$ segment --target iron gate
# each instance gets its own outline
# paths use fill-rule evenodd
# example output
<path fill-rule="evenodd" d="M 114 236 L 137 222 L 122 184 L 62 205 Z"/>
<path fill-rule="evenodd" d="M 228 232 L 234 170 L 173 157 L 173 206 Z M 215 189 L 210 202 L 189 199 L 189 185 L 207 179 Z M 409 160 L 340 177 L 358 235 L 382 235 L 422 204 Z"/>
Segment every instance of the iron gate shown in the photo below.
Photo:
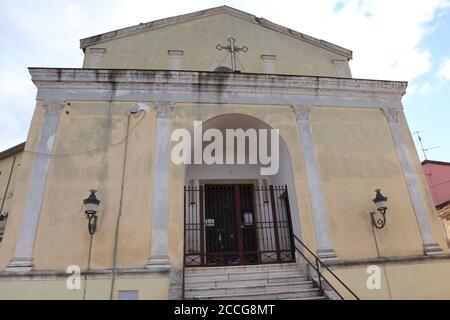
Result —
<path fill-rule="evenodd" d="M 295 260 L 287 186 L 256 186 L 252 184 L 208 184 L 198 187 L 185 187 L 184 250 L 184 262 L 186 267 L 199 266 L 218 266 L 291 262 Z"/>

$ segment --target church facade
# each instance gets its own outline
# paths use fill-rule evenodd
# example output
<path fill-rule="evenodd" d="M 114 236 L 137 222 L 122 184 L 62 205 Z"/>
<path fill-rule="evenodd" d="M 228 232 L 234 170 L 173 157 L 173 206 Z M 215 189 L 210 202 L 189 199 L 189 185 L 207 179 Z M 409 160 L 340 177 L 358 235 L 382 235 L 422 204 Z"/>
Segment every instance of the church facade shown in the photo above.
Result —
<path fill-rule="evenodd" d="M 220 7 L 142 24 L 80 40 L 85 56 L 82 68 L 28 68 L 38 90 L 35 109 L 26 143 L 13 179 L 14 194 L 7 199 L 8 213 L 0 246 L 0 298 L 99 299 L 120 298 L 158 299 L 183 298 L 189 282 L 185 279 L 200 270 L 260 270 L 260 266 L 298 266 L 312 282 L 317 282 L 317 273 L 312 272 L 304 258 L 319 259 L 329 268 L 321 271 L 341 298 L 355 298 L 329 273 L 329 269 L 361 299 L 450 299 L 450 252 L 442 226 L 435 211 L 400 101 L 408 83 L 395 81 L 352 79 L 349 63 L 353 52 L 331 43 L 314 38 L 229 7 Z M 89 194 L 93 189 L 99 202 L 94 234 L 88 232 L 83 201 Z M 373 199 L 378 188 L 387 199 L 388 207 L 378 213 Z M 3 190 L 5 176 L 0 175 Z M 369 285 L 375 275 L 375 286 Z"/>

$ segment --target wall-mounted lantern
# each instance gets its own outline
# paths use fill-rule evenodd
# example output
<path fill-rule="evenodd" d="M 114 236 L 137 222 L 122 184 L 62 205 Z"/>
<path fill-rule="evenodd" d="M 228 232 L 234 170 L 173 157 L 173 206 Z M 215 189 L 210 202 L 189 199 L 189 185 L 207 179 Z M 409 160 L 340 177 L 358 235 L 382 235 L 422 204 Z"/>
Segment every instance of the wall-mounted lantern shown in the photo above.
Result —
<path fill-rule="evenodd" d="M 373 211 L 371 212 L 370 213 L 372 221 L 373 226 L 378 229 L 382 229 L 385 226 L 386 222 L 386 212 L 388 208 L 387 203 L 388 198 L 382 195 L 381 190 L 382 189 L 375 189 L 376 195 L 373 201 L 377 207 L 377 211 L 381 214 L 381 218 L 376 218 L 377 213 Z"/>
<path fill-rule="evenodd" d="M 86 216 L 88 219 L 88 228 L 90 235 L 94 234 L 96 230 L 97 213 L 98 205 L 99 205 L 101 201 L 97 199 L 96 195 L 94 194 L 98 191 L 94 190 L 90 190 L 90 194 L 89 197 L 83 200 L 85 211 Z"/>

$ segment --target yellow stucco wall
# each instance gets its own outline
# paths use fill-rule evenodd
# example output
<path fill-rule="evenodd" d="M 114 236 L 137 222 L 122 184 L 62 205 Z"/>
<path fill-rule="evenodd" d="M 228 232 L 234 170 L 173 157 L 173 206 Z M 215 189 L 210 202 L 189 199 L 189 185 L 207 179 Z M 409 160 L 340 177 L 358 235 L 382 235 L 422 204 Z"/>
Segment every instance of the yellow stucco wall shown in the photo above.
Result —
<path fill-rule="evenodd" d="M 5 229 L 4 237 L 2 242 L 0 245 L 0 270 L 4 270 L 5 266 L 9 263 L 13 255 L 15 247 L 15 242 L 17 238 L 22 218 L 26 195 L 28 190 L 28 186 L 31 173 L 32 164 L 35 157 L 33 153 L 26 150 L 35 150 L 39 136 L 43 117 L 44 109 L 41 103 L 37 103 L 36 106 L 31 123 L 24 152 L 22 153 L 20 170 L 17 170 L 15 179 L 14 180 L 14 196 L 10 204 L 10 212 Z"/>
<path fill-rule="evenodd" d="M 334 271 L 343 281 L 350 288 L 362 299 L 379 300 L 384 300 L 391 299 L 398 300 L 431 299 L 450 300 L 450 275 L 448 271 L 450 267 L 450 262 L 439 261 L 433 262 L 411 263 L 402 263 L 385 265 L 379 264 L 381 285 L 380 289 L 376 288 L 369 290 L 367 286 L 367 281 L 372 272 L 368 273 L 367 266 L 339 269 Z M 326 275 L 334 287 L 343 295 L 345 299 L 353 299 L 349 293 L 329 275 Z"/>
<path fill-rule="evenodd" d="M 102 59 L 101 68 L 150 69 L 169 69 L 169 59 L 168 50 L 183 50 L 181 70 L 189 70 L 212 71 L 219 65 L 231 64 L 228 56 L 224 61 L 226 52 L 217 50 L 215 45 L 219 44 L 227 45 L 227 38 L 232 36 L 236 39 L 239 46 L 245 45 L 249 48 L 248 52 L 239 54 L 238 69 L 244 72 L 265 73 L 264 63 L 260 55 L 276 55 L 275 66 L 275 72 L 281 74 L 336 76 L 336 68 L 332 60 L 343 60 L 346 71 L 350 74 L 347 58 L 325 49 L 296 38 L 254 24 L 228 14 L 217 14 L 186 22 L 146 31 L 96 44 L 87 47 L 83 66 L 89 68 L 92 60 L 91 48 L 105 48 L 106 52 Z"/>
<path fill-rule="evenodd" d="M 377 257 L 376 245 L 370 222 L 369 211 L 373 209 L 373 189 L 380 187 L 389 198 L 388 222 L 385 228 L 375 232 L 380 255 L 384 257 L 422 255 L 422 243 L 403 176 L 386 120 L 379 109 L 315 107 L 310 114 L 314 142 L 318 159 L 333 243 L 339 258 L 349 260 Z M 83 216 L 81 200 L 87 197 L 89 188 L 97 189 L 100 200 L 98 230 L 94 237 L 91 264 L 91 269 L 108 269 L 112 266 L 115 232 L 119 207 L 127 118 L 127 111 L 135 104 L 131 103 L 90 102 L 70 101 L 61 113 L 49 170 L 33 256 L 36 270 L 65 270 L 70 264 L 86 268 L 88 256 L 89 240 L 86 220 Z M 155 130 L 155 112 L 151 111 L 138 118 L 130 117 L 130 122 L 122 217 L 120 223 L 117 268 L 143 268 L 150 254 L 153 150 Z M 290 197 L 297 196 L 302 238 L 310 248 L 315 249 L 314 228 L 300 140 L 294 115 L 289 106 L 217 105 L 176 104 L 172 119 L 172 129 L 181 128 L 192 130 L 194 120 L 207 120 L 221 114 L 234 113 L 246 114 L 264 122 L 273 128 L 277 128 L 290 153 L 295 190 L 290 190 Z M 17 176 L 15 195 L 11 215 L 0 250 L 0 270 L 4 269 L 13 254 L 28 184 L 33 156 L 43 117 L 43 106 L 38 102 L 22 162 L 22 167 Z M 169 248 L 170 260 L 174 267 L 181 267 L 183 244 L 183 191 L 185 167 L 170 164 L 169 195 Z M 402 265 L 407 272 L 422 274 L 444 271 L 444 264 L 421 264 L 417 266 Z M 405 288 L 408 281 L 398 275 L 399 268 L 386 266 L 387 274 L 392 274 L 391 292 Z M 448 252 L 442 227 L 431 208 L 429 212 L 440 245 Z M 3 288 L 20 293 L 22 284 L 0 281 L 0 294 L 5 294 Z M 352 285 L 358 286 L 360 270 L 342 270 Z M 106 280 L 99 280 L 92 297 L 102 298 L 108 285 Z M 419 286 L 415 292 L 391 293 L 391 297 L 420 297 Z M 49 284 L 49 297 L 60 288 L 62 281 Z M 68 298 L 79 298 L 79 292 L 62 295 Z M 168 293 L 156 293 L 153 297 L 165 298 Z M 33 281 L 38 293 L 43 283 Z M 415 152 L 412 143 L 407 143 L 412 156 Z M 425 181 L 421 179 L 421 184 L 425 193 Z M 439 289 L 445 298 L 447 291 Z M 384 294 L 378 293 L 380 298 L 386 298 Z M 162 292 L 167 284 L 161 285 Z M 417 174 L 423 174 L 419 167 Z"/>
<path fill-rule="evenodd" d="M 111 289 L 111 279 L 104 278 L 86 279 L 82 278 L 79 289 L 75 289 L 69 290 L 66 285 L 66 278 L 53 279 L 49 278 L 44 280 L 24 280 L 0 281 L 0 300 L 49 300 L 80 300 L 84 298 L 87 300 L 109 300 Z M 167 278 L 150 277 L 146 278 L 124 277 L 115 280 L 114 288 L 113 299 L 118 299 L 119 290 L 138 290 L 138 299 L 146 300 L 159 299 L 168 299 L 168 294 L 169 282 Z M 84 296 L 84 289 L 86 293 Z"/>
<path fill-rule="evenodd" d="M 386 121 L 379 109 L 321 108 L 312 109 L 311 118 L 314 141 L 318 158 L 333 242 L 338 256 L 343 260 L 377 257 L 376 246 L 368 212 L 373 209 L 373 189 L 380 187 L 389 198 L 388 223 L 384 229 L 375 231 L 380 256 L 405 256 L 422 254 L 421 239 L 402 173 Z M 116 224 L 119 207 L 127 117 L 126 112 L 133 103 L 99 103 L 74 101 L 62 111 L 55 141 L 54 154 L 50 166 L 34 251 L 35 269 L 47 270 L 60 269 L 72 264 L 86 265 L 89 240 L 80 202 L 88 195 L 89 188 L 96 188 L 101 201 L 98 228 L 93 244 L 92 268 L 107 268 L 111 266 Z M 118 259 L 118 267 L 136 268 L 145 265 L 150 249 L 152 169 L 152 150 L 154 138 L 154 115 L 152 111 L 141 118 L 131 117 L 124 190 L 123 213 L 120 224 Z M 302 229 L 301 233 L 308 245 L 314 248 L 315 243 L 306 177 L 294 115 L 288 106 L 258 106 L 177 104 L 173 116 L 173 128 L 192 128 L 194 120 L 207 120 L 221 114 L 240 113 L 252 116 L 277 129 L 289 149 L 295 188 L 289 192 L 296 195 Z M 180 267 L 182 250 L 184 166 L 170 164 L 170 233 L 169 242 L 172 263 Z M 17 231 L 25 194 L 28 165 L 19 184 L 18 197 L 13 210 L 20 213 L 10 221 L 0 257 L 3 268 L 10 259 Z M 441 248 L 447 248 L 445 237 L 439 220 L 431 209 L 429 213 Z M 38 106 L 34 123 L 39 124 L 40 106 Z M 28 152 L 22 161 L 29 162 L 34 156 Z M 33 145 L 30 139 L 27 149 L 32 150 Z"/>
<path fill-rule="evenodd" d="M 330 221 L 337 254 L 343 259 L 350 260 L 378 256 L 375 239 L 376 236 L 380 256 L 403 256 L 423 254 L 422 241 L 401 168 L 387 122 L 379 109 L 314 108 L 311 117 L 313 134 Z M 389 206 L 386 226 L 381 230 L 373 230 L 369 217 L 369 212 L 375 209 L 372 201 L 375 188 L 381 188 L 384 195 L 388 196 Z M 437 218 L 431 207 L 429 207 L 429 218 L 436 222 Z M 435 230 L 438 235 L 442 247 L 442 232 Z M 409 150 L 415 150 L 408 143 Z M 421 179 L 421 188 L 425 182 Z M 406 131 L 403 136 L 408 137 Z"/>
<path fill-rule="evenodd" d="M 12 200 L 14 196 L 15 180 L 21 165 L 22 151 L 18 151 L 13 155 L 0 159 L 0 204 L 4 203 L 3 204 L 2 210 L 1 214 L 10 216 L 9 215 L 12 205 Z M 0 229 L 4 229 L 6 226 L 8 218 L 0 222 Z M 1 247 L 1 240 L 0 245 Z"/>

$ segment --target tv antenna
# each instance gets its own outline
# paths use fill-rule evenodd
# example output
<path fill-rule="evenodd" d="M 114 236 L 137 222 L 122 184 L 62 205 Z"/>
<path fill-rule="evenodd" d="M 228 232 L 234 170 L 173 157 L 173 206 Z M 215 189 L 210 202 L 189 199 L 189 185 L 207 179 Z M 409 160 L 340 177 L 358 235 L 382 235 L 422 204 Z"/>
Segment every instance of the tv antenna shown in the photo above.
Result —
<path fill-rule="evenodd" d="M 422 138 L 420 134 L 421 133 L 426 131 L 424 130 L 420 130 L 422 131 L 416 131 L 412 133 L 415 135 L 417 135 L 420 145 L 422 151 L 424 156 L 424 159 L 427 160 L 427 157 L 426 152 L 433 149 L 441 148 L 441 146 L 437 146 L 426 148 L 425 149 L 422 142 Z"/>

